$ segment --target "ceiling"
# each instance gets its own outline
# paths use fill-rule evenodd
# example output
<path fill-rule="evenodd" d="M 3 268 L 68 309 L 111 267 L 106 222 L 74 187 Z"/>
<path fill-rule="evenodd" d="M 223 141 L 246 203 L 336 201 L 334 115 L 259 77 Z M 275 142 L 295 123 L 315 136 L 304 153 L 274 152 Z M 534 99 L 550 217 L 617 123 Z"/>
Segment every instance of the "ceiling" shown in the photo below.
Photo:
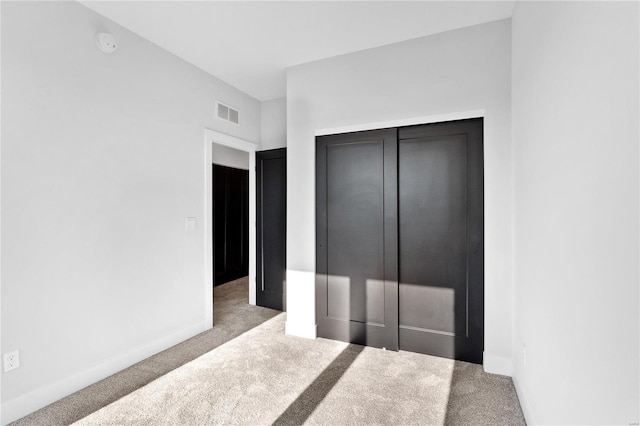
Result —
<path fill-rule="evenodd" d="M 514 7 L 514 1 L 477 1 L 206 1 L 81 1 L 88 7 L 259 100 L 280 98 L 286 95 L 286 67 L 420 37 L 436 33 L 510 17 Z"/>

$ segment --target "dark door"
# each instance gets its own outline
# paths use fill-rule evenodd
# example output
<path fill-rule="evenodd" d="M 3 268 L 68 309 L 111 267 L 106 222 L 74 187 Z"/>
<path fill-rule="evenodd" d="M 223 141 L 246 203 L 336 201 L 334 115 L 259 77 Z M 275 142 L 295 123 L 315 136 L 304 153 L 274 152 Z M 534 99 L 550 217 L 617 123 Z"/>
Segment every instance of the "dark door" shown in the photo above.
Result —
<path fill-rule="evenodd" d="M 317 264 L 316 287 L 318 336 L 360 344 L 398 350 L 397 285 L 397 145 L 396 130 L 392 129 L 321 137 L 317 137 L 317 187 L 316 191 L 317 215 Z"/>
<path fill-rule="evenodd" d="M 214 285 L 219 285 L 248 275 L 248 171 L 213 164 L 213 211 Z"/>
<path fill-rule="evenodd" d="M 478 363 L 482 363 L 483 341 L 483 163 L 482 118 L 409 127 L 399 128 L 399 262 L 399 344 L 401 349 Z"/>
<path fill-rule="evenodd" d="M 286 263 L 286 148 L 256 152 L 257 210 L 257 260 L 256 301 L 257 305 L 279 310 L 284 310 L 284 287 Z"/>

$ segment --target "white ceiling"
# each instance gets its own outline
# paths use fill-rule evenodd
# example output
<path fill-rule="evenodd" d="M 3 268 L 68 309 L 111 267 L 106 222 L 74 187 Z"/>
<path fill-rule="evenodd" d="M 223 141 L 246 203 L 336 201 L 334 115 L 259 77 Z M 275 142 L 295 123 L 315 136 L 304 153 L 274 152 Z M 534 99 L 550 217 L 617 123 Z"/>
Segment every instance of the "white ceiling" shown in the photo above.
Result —
<path fill-rule="evenodd" d="M 513 11 L 514 1 L 476 1 L 291 1 L 287 2 L 259 1 L 81 1 L 88 7 L 259 100 L 275 99 L 286 96 L 286 67 L 472 25 L 510 17 Z"/>

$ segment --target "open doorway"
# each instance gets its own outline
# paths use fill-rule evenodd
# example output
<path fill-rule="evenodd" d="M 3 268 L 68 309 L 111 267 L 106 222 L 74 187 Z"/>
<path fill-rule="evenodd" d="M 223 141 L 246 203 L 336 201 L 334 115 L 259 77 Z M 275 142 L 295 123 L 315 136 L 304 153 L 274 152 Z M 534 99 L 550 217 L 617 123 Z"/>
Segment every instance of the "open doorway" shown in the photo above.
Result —
<path fill-rule="evenodd" d="M 220 324 L 233 316 L 235 308 L 240 308 L 248 304 L 249 281 L 248 272 L 249 261 L 248 214 L 249 153 L 214 142 L 212 146 L 212 196 L 213 286 L 214 323 Z"/>
<path fill-rule="evenodd" d="M 205 292 L 206 324 L 211 327 L 214 323 L 214 294 L 222 292 L 231 297 L 241 299 L 244 304 L 255 305 L 255 159 L 256 144 L 207 129 L 205 129 L 204 214 L 205 275 L 204 286 Z M 227 242 L 216 244 L 216 236 Z M 233 292 L 224 287 L 230 284 L 234 287 Z M 216 204 L 215 193 L 221 194 L 219 200 Z"/>
<path fill-rule="evenodd" d="M 214 286 L 222 285 L 234 280 L 244 278 L 248 279 L 248 245 L 249 241 L 248 234 L 248 190 L 249 154 L 240 150 L 213 143 L 212 186 L 213 262 L 213 278 Z"/>

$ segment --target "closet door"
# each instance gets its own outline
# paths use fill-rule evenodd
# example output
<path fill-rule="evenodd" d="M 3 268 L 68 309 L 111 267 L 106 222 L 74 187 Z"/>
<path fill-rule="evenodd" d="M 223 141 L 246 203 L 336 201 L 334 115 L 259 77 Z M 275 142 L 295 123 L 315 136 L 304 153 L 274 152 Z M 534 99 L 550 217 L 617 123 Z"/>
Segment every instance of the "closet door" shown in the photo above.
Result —
<path fill-rule="evenodd" d="M 482 363 L 483 343 L 484 280 L 483 259 L 483 168 L 482 119 L 474 119 L 401 128 L 398 133 L 399 155 L 399 277 L 399 344 L 401 349 L 478 363 Z"/>
<path fill-rule="evenodd" d="M 213 164 L 212 178 L 213 198 L 213 255 L 214 285 L 219 285 L 248 275 L 248 171 Z"/>
<path fill-rule="evenodd" d="M 316 292 L 318 332 L 319 336 L 365 345 L 398 350 L 397 217 L 397 130 L 392 129 L 317 137 L 317 188 L 316 192 L 317 224 L 317 259 Z"/>

